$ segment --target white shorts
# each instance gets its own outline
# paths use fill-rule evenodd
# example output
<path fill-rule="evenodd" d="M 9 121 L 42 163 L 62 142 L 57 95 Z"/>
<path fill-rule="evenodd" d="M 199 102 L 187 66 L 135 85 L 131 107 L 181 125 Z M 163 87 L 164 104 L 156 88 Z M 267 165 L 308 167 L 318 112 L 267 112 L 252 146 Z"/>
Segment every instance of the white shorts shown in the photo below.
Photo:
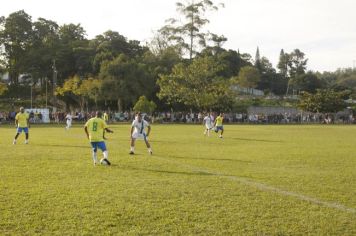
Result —
<path fill-rule="evenodd" d="M 132 138 L 134 139 L 147 140 L 148 140 L 148 138 L 145 133 L 141 133 L 135 132 L 132 134 Z"/>
<path fill-rule="evenodd" d="M 72 124 L 72 122 L 70 121 L 65 122 L 67 123 L 67 126 L 71 126 Z"/>
<path fill-rule="evenodd" d="M 213 126 L 206 125 L 206 129 L 210 129 L 209 130 L 213 129 Z"/>

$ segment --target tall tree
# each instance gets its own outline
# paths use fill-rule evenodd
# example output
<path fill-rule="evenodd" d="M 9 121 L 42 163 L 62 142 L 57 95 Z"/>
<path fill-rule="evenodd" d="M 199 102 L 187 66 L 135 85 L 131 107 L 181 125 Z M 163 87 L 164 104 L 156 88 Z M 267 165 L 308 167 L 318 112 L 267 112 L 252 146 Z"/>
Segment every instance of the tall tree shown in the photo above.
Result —
<path fill-rule="evenodd" d="M 241 69 L 238 78 L 238 83 L 241 87 L 248 88 L 256 88 L 261 78 L 261 76 L 259 70 L 254 67 L 250 66 L 246 66 Z"/>
<path fill-rule="evenodd" d="M 59 27 L 57 23 L 53 21 L 42 18 L 40 18 L 33 23 L 33 39 L 30 47 L 29 54 L 27 58 L 29 66 L 28 72 L 35 81 L 39 80 L 43 86 L 45 78 L 51 78 L 53 73 L 52 68 L 52 64 L 56 54 L 57 49 L 59 45 L 59 35 L 58 33 Z"/>
<path fill-rule="evenodd" d="M 130 108 L 140 95 L 146 95 L 151 93 L 154 86 L 154 82 L 147 72 L 146 65 L 135 60 L 123 54 L 122 54 L 112 61 L 104 63 L 101 68 L 100 73 L 100 78 L 103 79 L 102 90 L 102 95 L 104 99 L 109 100 L 116 100 L 117 104 L 118 110 L 121 111 L 125 108 Z"/>
<path fill-rule="evenodd" d="M 159 30 L 160 34 L 167 36 L 168 40 L 175 45 L 177 45 L 184 50 L 188 51 L 189 56 L 190 60 L 193 58 L 194 54 L 198 51 L 199 47 L 205 47 L 207 44 L 207 40 L 209 33 L 205 32 L 202 32 L 203 28 L 210 22 L 206 17 L 205 12 L 213 10 L 218 10 L 219 7 L 223 7 L 223 4 L 219 4 L 219 6 L 210 0 L 186 0 L 183 2 L 177 2 L 176 4 L 178 13 L 182 15 L 184 20 L 182 23 L 179 19 L 173 18 L 169 19 L 165 22 L 169 23 Z"/>
<path fill-rule="evenodd" d="M 293 87 L 295 89 L 299 91 L 303 91 L 311 93 L 315 93 L 317 90 L 322 88 L 322 82 L 314 73 L 310 72 L 303 74 L 297 76 L 291 80 L 291 84 Z"/>
<path fill-rule="evenodd" d="M 302 110 L 317 113 L 321 112 L 322 113 L 333 113 L 341 111 L 347 107 L 347 105 L 344 100 L 344 98 L 346 94 L 346 92 L 336 92 L 332 90 L 317 90 L 316 94 L 312 94 L 307 92 L 303 92 L 300 101 L 298 105 Z"/>
<path fill-rule="evenodd" d="M 9 76 L 12 83 L 17 84 L 18 82 L 18 78 L 21 73 L 26 73 L 27 68 L 26 61 L 27 54 L 32 41 L 33 34 L 31 16 L 26 13 L 26 12 L 22 10 L 10 14 L 7 18 L 3 18 L 0 22 L 1 24 L 0 28 L 2 28 L 0 32 L 0 47 L 4 47 L 4 50 L 1 56 L 3 56 L 6 60 L 6 65 Z"/>
<path fill-rule="evenodd" d="M 288 76 L 288 68 L 290 63 L 289 62 L 289 54 L 285 53 L 283 49 L 281 49 L 279 60 L 277 67 L 279 70 L 279 72 L 286 80 Z"/>
<path fill-rule="evenodd" d="M 219 76 L 220 72 L 225 68 L 212 57 L 197 57 L 188 65 L 181 63 L 177 64 L 173 69 L 172 73 L 168 75 L 161 75 L 157 82 L 160 87 L 160 92 L 158 93 L 158 97 L 167 101 L 171 105 L 182 103 L 190 108 L 207 109 L 212 109 L 216 108 L 225 101 L 231 101 L 232 96 L 231 93 L 231 81 Z"/>
<path fill-rule="evenodd" d="M 308 60 L 308 59 L 305 58 L 305 54 L 301 51 L 299 49 L 295 49 L 292 53 L 289 54 L 289 58 L 290 76 L 293 78 L 299 75 L 301 75 L 305 73 Z"/>

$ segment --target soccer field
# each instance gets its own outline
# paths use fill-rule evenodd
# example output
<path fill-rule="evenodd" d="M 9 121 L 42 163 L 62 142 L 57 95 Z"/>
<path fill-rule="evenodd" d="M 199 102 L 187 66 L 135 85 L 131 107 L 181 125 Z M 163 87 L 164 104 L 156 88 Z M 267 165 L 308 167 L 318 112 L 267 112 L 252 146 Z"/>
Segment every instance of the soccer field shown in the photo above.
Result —
<path fill-rule="evenodd" d="M 143 142 L 137 142 L 135 157 L 129 156 L 129 125 L 113 125 L 114 134 L 107 134 L 109 155 L 112 166 L 92 166 L 91 151 L 82 126 L 77 126 L 66 132 L 63 126 L 33 126 L 30 131 L 30 145 L 24 145 L 24 135 L 19 136 L 18 145 L 12 145 L 15 128 L 8 126 L 0 126 L 0 234 L 31 235 L 35 234 L 80 235 L 140 234 L 209 235 L 356 235 L 356 126 L 225 126 L 225 139 L 220 139 L 214 134 L 209 138 L 203 136 L 203 126 L 183 125 L 153 125 L 151 139 L 154 156 L 149 156 Z"/>

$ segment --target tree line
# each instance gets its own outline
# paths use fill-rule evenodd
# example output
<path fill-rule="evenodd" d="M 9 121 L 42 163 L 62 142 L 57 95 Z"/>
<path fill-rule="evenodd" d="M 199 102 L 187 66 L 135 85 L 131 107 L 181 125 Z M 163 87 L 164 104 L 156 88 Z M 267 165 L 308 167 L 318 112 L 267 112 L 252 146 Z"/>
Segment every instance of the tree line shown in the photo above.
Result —
<path fill-rule="evenodd" d="M 281 51 L 279 61 L 275 69 L 267 57 L 262 56 L 258 47 L 254 57 L 247 53 L 242 53 L 238 50 L 223 48 L 227 38 L 205 30 L 210 21 L 205 14 L 210 11 L 217 11 L 225 5 L 208 0 L 193 1 L 176 2 L 179 17 L 166 20 L 166 24 L 156 32 L 151 42 L 144 45 L 140 41 L 128 39 L 118 32 L 109 30 L 91 39 L 87 38 L 85 29 L 79 24 L 68 24 L 60 25 L 54 21 L 42 18 L 33 21 L 31 16 L 22 10 L 0 17 L 0 74 L 8 76 L 8 81 L 0 83 L 0 98 L 15 101 L 28 100 L 30 90 L 34 95 L 37 102 L 43 104 L 47 92 L 50 105 L 63 108 L 97 109 L 129 110 L 134 107 L 148 107 L 160 110 L 193 110 L 232 110 L 241 100 L 236 87 L 259 89 L 265 93 L 283 97 L 291 95 L 301 95 L 300 108 L 314 110 L 310 106 L 313 100 L 310 96 L 328 94 L 341 100 L 351 98 L 355 94 L 356 82 L 356 71 L 352 69 L 341 69 L 334 72 L 313 72 L 307 70 L 308 58 L 299 48 L 289 52 Z M 333 110 L 342 109 L 340 103 L 334 103 L 340 106 Z"/>

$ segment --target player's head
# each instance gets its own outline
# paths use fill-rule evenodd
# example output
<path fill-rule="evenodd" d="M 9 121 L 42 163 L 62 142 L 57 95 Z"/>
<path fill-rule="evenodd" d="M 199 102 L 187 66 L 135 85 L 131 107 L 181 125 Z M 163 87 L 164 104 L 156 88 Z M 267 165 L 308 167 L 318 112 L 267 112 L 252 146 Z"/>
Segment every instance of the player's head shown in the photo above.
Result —
<path fill-rule="evenodd" d="M 220 117 L 223 117 L 224 115 L 225 114 L 221 112 L 220 115 Z"/>
<path fill-rule="evenodd" d="M 24 113 L 24 107 L 20 107 L 20 112 L 23 113 Z"/>
<path fill-rule="evenodd" d="M 101 117 L 102 116 L 102 112 L 100 111 L 96 111 L 96 117 Z"/>
<path fill-rule="evenodd" d="M 142 118 L 142 114 L 139 112 L 137 112 L 136 115 L 137 120 L 140 122 L 141 122 Z"/>

